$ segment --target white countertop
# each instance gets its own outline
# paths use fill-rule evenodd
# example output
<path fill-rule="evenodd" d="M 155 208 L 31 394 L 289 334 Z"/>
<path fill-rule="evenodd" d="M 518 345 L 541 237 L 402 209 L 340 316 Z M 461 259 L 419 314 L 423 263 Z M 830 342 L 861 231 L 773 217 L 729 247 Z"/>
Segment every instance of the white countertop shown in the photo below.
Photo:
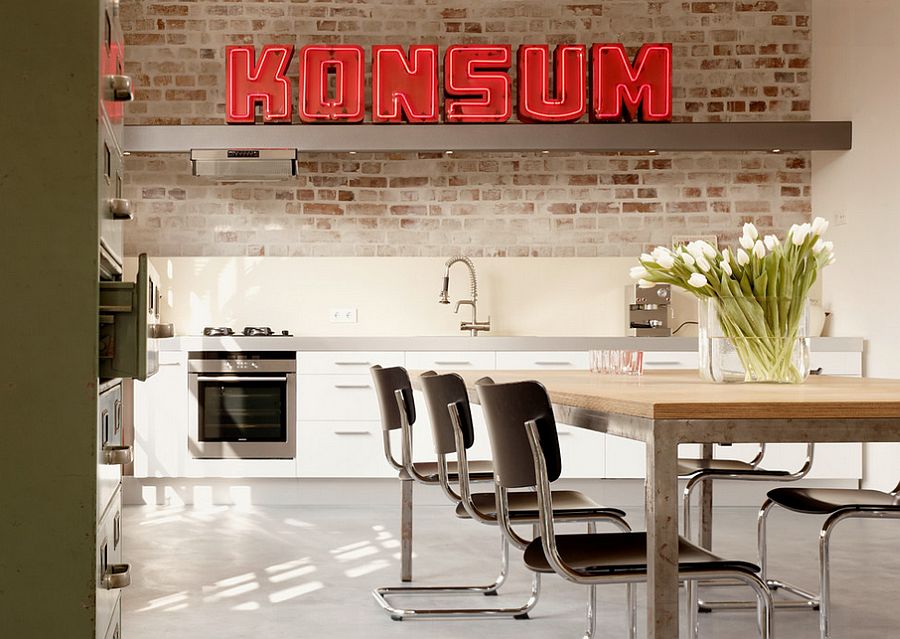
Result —
<path fill-rule="evenodd" d="M 363 336 L 347 337 L 336 336 L 252 337 L 237 336 L 225 337 L 177 336 L 158 340 L 159 350 L 164 351 L 411 351 L 583 351 L 595 349 L 639 350 L 649 352 L 685 352 L 697 350 L 697 337 L 617 337 L 485 336 L 473 337 L 463 336 L 367 337 Z M 811 350 L 817 352 L 862 352 L 864 340 L 859 337 L 820 337 L 811 339 Z"/>

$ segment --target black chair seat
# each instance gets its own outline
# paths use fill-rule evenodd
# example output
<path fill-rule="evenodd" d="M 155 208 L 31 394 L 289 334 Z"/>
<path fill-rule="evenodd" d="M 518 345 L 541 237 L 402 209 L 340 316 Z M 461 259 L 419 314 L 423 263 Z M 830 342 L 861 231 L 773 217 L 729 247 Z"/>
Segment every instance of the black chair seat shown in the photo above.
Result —
<path fill-rule="evenodd" d="M 612 516 L 625 517 L 625 512 L 619 509 L 601 506 L 580 492 L 567 490 L 553 490 L 552 499 L 554 515 L 585 516 L 608 514 Z M 521 520 L 536 521 L 539 515 L 536 492 L 509 492 L 508 499 L 511 521 Z M 484 492 L 472 494 L 472 500 L 478 511 L 490 517 L 497 517 L 496 494 Z M 456 515 L 461 518 L 469 518 L 464 506 L 461 502 L 456 509 Z"/>
<path fill-rule="evenodd" d="M 571 534 L 557 535 L 556 540 L 560 556 L 565 563 L 587 575 L 596 575 L 620 573 L 646 573 L 647 536 L 645 532 L 623 533 Z M 749 562 L 725 560 L 679 536 L 679 572 L 686 573 L 710 570 L 733 570 L 758 573 L 759 567 Z M 545 573 L 553 572 L 544 554 L 541 538 L 539 536 L 529 544 L 524 553 L 525 564 L 532 570 Z"/>
<path fill-rule="evenodd" d="M 493 479 L 493 465 L 491 461 L 486 460 L 468 461 L 469 473 L 470 481 L 488 481 Z M 438 482 L 438 462 L 414 462 L 413 466 L 418 473 L 426 478 L 427 481 Z M 456 462 L 452 461 L 448 463 L 448 476 L 451 481 L 458 481 L 458 468 Z M 405 469 L 400 471 L 399 478 L 408 480 L 409 476 Z"/>
<path fill-rule="evenodd" d="M 784 488 L 778 488 L 768 492 L 768 497 L 777 504 L 787 509 L 800 513 L 826 515 L 845 508 L 864 507 L 900 510 L 900 504 L 895 503 L 894 497 L 888 493 L 875 490 L 851 489 Z"/>
<path fill-rule="evenodd" d="M 779 470 L 767 470 L 754 467 L 745 461 L 728 459 L 714 459 L 708 460 L 688 458 L 678 458 L 677 465 L 679 476 L 688 476 L 702 471 L 706 474 L 764 474 L 774 477 L 789 475 L 789 471 Z"/>

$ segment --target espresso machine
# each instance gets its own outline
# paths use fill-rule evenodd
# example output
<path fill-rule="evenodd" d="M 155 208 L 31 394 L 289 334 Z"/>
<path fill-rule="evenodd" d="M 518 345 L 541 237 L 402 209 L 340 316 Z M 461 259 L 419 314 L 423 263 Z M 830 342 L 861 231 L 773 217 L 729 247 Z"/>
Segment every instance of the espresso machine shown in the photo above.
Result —
<path fill-rule="evenodd" d="M 671 300 L 671 286 L 667 284 L 657 284 L 651 288 L 642 288 L 636 284 L 626 287 L 626 303 L 627 309 L 626 334 L 630 336 L 649 337 L 671 337 L 671 328 L 669 324 Z"/>

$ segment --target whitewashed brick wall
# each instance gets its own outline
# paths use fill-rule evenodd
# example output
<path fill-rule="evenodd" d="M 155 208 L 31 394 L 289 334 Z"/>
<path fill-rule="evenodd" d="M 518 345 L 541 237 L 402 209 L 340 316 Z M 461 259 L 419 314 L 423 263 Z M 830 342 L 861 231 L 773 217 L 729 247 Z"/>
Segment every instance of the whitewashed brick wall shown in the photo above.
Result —
<path fill-rule="evenodd" d="M 437 154 L 315 155 L 304 158 L 299 180 L 278 184 L 224 185 L 191 177 L 188 158 L 176 155 L 133 155 L 126 159 L 126 196 L 134 199 L 137 218 L 126 233 L 126 253 L 145 251 L 158 255 L 444 255 L 460 251 L 473 255 L 595 256 L 632 254 L 680 233 L 705 232 L 732 239 L 745 220 L 776 231 L 810 215 L 810 154 L 668 154 L 658 156 L 542 153 L 458 154 L 450 157 Z M 162 2 L 122 0 L 121 12 L 126 41 L 126 71 L 136 79 L 136 101 L 127 108 L 129 124 L 221 124 L 224 120 L 224 47 L 229 44 L 352 42 L 367 46 L 378 43 L 494 43 L 619 41 L 634 47 L 651 40 L 674 43 L 674 113 L 678 121 L 787 120 L 809 119 L 810 0 L 762 0 L 753 2 L 609 1 L 571 4 L 552 0 L 517 1 L 365 0 L 360 2 L 220 1 L 207 0 Z"/>

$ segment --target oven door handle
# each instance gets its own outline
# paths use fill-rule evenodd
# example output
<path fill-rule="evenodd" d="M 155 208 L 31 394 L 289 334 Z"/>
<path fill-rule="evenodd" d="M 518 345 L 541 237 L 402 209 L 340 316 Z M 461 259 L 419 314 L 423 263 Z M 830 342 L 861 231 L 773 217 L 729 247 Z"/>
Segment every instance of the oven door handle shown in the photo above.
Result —
<path fill-rule="evenodd" d="M 282 376 L 201 376 L 196 379 L 200 382 L 251 382 L 255 381 L 268 382 L 286 382 L 288 377 Z"/>

